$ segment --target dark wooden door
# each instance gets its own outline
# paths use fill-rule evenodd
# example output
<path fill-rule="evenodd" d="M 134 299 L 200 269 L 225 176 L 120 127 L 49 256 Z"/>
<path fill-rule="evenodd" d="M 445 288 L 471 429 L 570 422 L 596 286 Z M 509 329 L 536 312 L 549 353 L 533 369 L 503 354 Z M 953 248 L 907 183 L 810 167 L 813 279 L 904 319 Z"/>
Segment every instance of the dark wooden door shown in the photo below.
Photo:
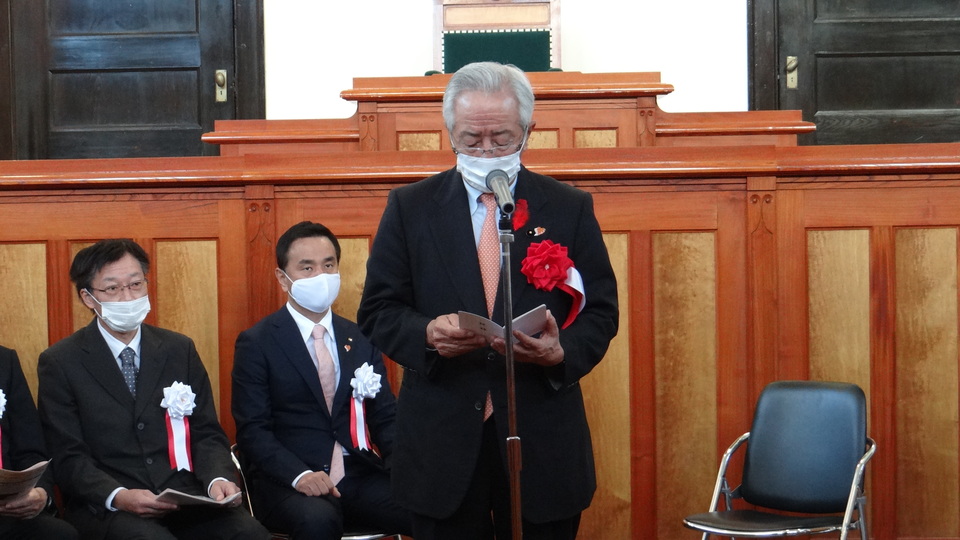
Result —
<path fill-rule="evenodd" d="M 237 118 L 234 0 L 13 0 L 10 4 L 12 42 L 14 157 L 26 159 L 205 155 L 217 153 L 217 148 L 201 143 L 201 133 L 213 130 L 213 120 Z M 223 70 L 221 100 L 217 100 L 217 70 Z"/>
<path fill-rule="evenodd" d="M 752 20 L 751 109 L 802 109 L 804 119 L 817 123 L 816 132 L 801 139 L 803 144 L 832 144 L 946 142 L 960 141 L 960 0 L 753 0 L 751 7 Z M 796 79 L 795 88 L 789 83 L 791 70 Z"/>

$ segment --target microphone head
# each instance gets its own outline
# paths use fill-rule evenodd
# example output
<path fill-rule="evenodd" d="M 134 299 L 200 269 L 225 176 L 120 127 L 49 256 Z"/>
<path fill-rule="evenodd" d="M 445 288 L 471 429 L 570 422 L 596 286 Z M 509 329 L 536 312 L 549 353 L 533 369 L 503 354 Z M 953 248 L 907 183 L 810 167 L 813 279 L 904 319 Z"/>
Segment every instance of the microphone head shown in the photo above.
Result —
<path fill-rule="evenodd" d="M 488 173 L 485 179 L 485 183 L 487 188 L 495 192 L 492 182 L 497 178 L 502 178 L 505 183 L 509 186 L 509 177 L 505 171 L 499 169 L 495 169 Z"/>

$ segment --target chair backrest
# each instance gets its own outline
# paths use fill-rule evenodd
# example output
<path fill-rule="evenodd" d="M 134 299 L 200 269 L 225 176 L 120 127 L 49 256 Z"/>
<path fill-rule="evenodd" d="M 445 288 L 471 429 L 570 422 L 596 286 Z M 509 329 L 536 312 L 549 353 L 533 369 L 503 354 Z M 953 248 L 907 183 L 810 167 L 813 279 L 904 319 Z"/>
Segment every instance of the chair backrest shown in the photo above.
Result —
<path fill-rule="evenodd" d="M 741 492 L 746 502 L 767 508 L 806 513 L 844 512 L 858 460 L 862 457 L 866 446 L 866 401 L 863 391 L 855 384 L 812 381 L 777 381 L 766 386 L 758 400 L 746 450 Z"/>

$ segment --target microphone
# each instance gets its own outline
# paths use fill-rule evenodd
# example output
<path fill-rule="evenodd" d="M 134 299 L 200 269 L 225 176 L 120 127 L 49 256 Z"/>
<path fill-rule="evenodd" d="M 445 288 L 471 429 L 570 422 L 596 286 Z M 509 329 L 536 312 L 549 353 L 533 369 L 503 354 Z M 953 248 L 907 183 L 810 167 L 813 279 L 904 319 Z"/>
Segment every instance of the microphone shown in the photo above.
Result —
<path fill-rule="evenodd" d="M 512 214 L 515 208 L 514 200 L 509 185 L 509 178 L 505 171 L 497 169 L 488 173 L 485 180 L 487 188 L 493 192 L 501 212 L 505 214 Z"/>

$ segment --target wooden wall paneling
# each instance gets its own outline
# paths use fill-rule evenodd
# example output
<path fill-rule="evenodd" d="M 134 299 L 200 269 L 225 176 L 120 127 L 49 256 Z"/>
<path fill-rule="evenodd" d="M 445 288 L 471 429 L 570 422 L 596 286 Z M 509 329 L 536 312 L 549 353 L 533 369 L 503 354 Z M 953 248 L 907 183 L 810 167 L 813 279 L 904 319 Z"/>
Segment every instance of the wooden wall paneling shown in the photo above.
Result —
<path fill-rule="evenodd" d="M 769 382 L 785 379 L 802 380 L 808 379 L 808 313 L 807 242 L 804 218 L 806 192 L 790 190 L 778 190 L 776 197 L 777 211 L 777 252 L 778 256 L 777 279 L 778 320 L 777 333 L 778 350 L 776 358 L 768 359 L 757 358 L 754 367 L 755 378 L 753 382 L 756 394 L 754 399 L 759 396 L 759 391 Z"/>
<path fill-rule="evenodd" d="M 955 538 L 960 534 L 960 499 L 958 495 L 958 387 L 957 228 L 903 228 L 896 231 L 896 282 L 897 322 L 896 385 L 897 445 L 889 450 L 896 452 L 898 464 L 896 489 L 900 498 L 910 503 L 898 505 L 897 519 L 898 531 L 903 536 Z"/>
<path fill-rule="evenodd" d="M 656 414 L 657 408 L 654 334 L 653 251 L 652 233 L 648 229 L 632 231 L 630 235 L 630 252 L 629 267 L 631 279 L 625 284 L 629 289 L 630 304 L 619 309 L 630 309 L 631 390 L 629 404 L 633 413 L 631 417 L 631 467 L 632 501 L 645 501 L 645 504 L 635 504 L 632 513 L 632 538 L 655 538 L 657 533 L 657 505 L 648 503 L 657 494 L 657 461 Z"/>
<path fill-rule="evenodd" d="M 753 268 L 749 261 L 748 209 L 752 206 L 743 192 L 718 193 L 718 217 L 716 237 L 717 274 L 716 279 L 717 311 L 716 439 L 714 450 L 714 465 L 718 466 L 723 452 L 739 436 L 750 429 L 754 403 L 751 394 L 750 350 L 748 336 L 750 325 L 749 314 L 750 282 L 748 269 Z M 709 495 L 702 485 L 698 487 L 700 495 L 691 501 L 691 514 L 706 511 Z M 730 470 L 732 474 L 739 475 L 740 463 L 734 460 Z M 775 266 L 767 263 L 766 269 Z"/>
<path fill-rule="evenodd" d="M 36 372 L 38 356 L 47 346 L 48 333 L 47 324 L 48 317 L 46 245 L 41 241 L 25 243 L 0 243 L 0 281 L 5 291 L 0 297 L 0 345 L 16 349 L 26 379 L 35 400 L 37 393 L 37 381 Z"/>
<path fill-rule="evenodd" d="M 561 147 L 560 140 L 560 130 L 556 129 L 541 129 L 537 128 L 534 132 L 529 135 L 527 146 L 528 149 L 553 149 Z"/>
<path fill-rule="evenodd" d="M 221 417 L 230 412 L 220 409 L 220 383 L 229 384 L 229 379 L 221 380 L 220 374 L 219 333 L 219 295 L 223 293 L 219 289 L 217 277 L 219 270 L 217 255 L 218 248 L 216 240 L 198 240 L 160 240 L 156 242 L 153 276 L 156 281 L 156 296 L 153 302 L 158 326 L 184 334 L 193 340 L 209 377 L 215 404 Z"/>
<path fill-rule="evenodd" d="M 618 130 L 614 129 L 574 129 L 573 146 L 577 148 L 608 148 L 618 146 Z"/>
<path fill-rule="evenodd" d="M 89 323 L 89 310 L 80 303 L 74 284 L 69 279 L 69 269 L 75 252 L 71 243 L 61 240 L 47 240 L 47 307 L 48 343 L 52 344 L 73 333 L 75 327 L 75 314 L 78 310 L 77 303 L 82 307 Z"/>
<path fill-rule="evenodd" d="M 776 179 L 772 177 L 747 178 L 746 211 L 746 228 L 745 232 L 747 257 L 745 272 L 749 285 L 747 292 L 749 319 L 745 325 L 750 347 L 745 356 L 744 376 L 747 386 L 744 390 L 751 412 L 762 387 L 772 379 L 778 355 L 779 306 L 778 291 L 778 208 L 777 203 L 780 193 L 775 191 Z M 726 447 L 721 444 L 719 450 L 721 454 Z"/>
<path fill-rule="evenodd" d="M 241 260 L 246 261 L 246 289 L 249 295 L 249 304 L 248 317 L 242 329 L 250 328 L 257 321 L 273 311 L 276 307 L 277 289 L 272 278 L 276 266 L 275 245 L 278 235 L 276 231 L 276 217 L 273 186 L 253 185 L 246 188 L 244 198 L 245 212 L 245 249 L 248 256 Z"/>
<path fill-rule="evenodd" d="M 889 405 L 897 402 L 896 389 L 896 377 L 891 375 L 896 373 L 896 307 L 894 283 L 896 272 L 894 230 L 892 226 L 873 227 L 871 231 L 870 297 L 871 400 L 869 404 L 868 419 L 872 430 L 870 434 L 877 444 L 878 450 L 871 461 L 868 473 L 868 483 L 880 489 L 869 489 L 869 517 L 872 530 L 877 532 L 876 539 L 891 539 L 897 537 L 896 517 L 899 497 L 896 489 L 884 489 L 883 486 L 896 486 L 897 470 L 897 459 L 895 450 L 897 443 L 896 416 L 895 407 Z"/>
<path fill-rule="evenodd" d="M 657 538 L 678 538 L 687 531 L 682 524 L 683 516 L 703 510 L 702 503 L 697 504 L 716 476 L 717 345 L 716 234 L 712 231 L 698 232 L 658 232 L 653 235 L 654 338 L 655 343 L 657 464 L 659 474 L 655 502 L 657 506 Z"/>
<path fill-rule="evenodd" d="M 856 383 L 863 389 L 869 402 L 870 396 L 870 240 L 869 229 L 842 229 L 838 230 L 812 230 L 808 232 L 809 348 L 810 378 L 816 380 L 830 380 Z"/>
<path fill-rule="evenodd" d="M 618 282 L 618 300 L 621 307 L 619 326 L 621 330 L 611 343 L 605 357 L 581 383 L 583 391 L 587 416 L 591 431 L 597 477 L 597 490 L 590 508 L 584 513 L 579 534 L 586 538 L 614 537 L 627 538 L 631 536 L 631 455 L 623 450 L 630 447 L 630 426 L 633 415 L 645 413 L 630 408 L 631 364 L 629 331 L 631 327 L 630 312 L 626 307 L 630 303 L 628 282 L 630 275 L 628 271 L 629 251 L 628 235 L 621 233 L 605 233 L 604 238 Z"/>
<path fill-rule="evenodd" d="M 238 265 L 237 261 L 249 261 L 252 257 L 248 249 L 246 221 L 249 212 L 246 200 L 231 200 L 220 201 L 219 210 L 220 227 L 218 231 L 216 284 L 220 292 L 217 296 L 219 324 L 218 334 L 219 354 L 217 369 L 221 383 L 219 391 L 220 401 L 219 406 L 221 424 L 231 441 L 235 439 L 235 426 L 231 412 L 232 371 L 235 341 L 240 332 L 250 327 L 253 321 L 250 285 L 254 282 L 248 273 L 250 262 Z M 274 259 L 268 257 L 264 264 Z"/>

